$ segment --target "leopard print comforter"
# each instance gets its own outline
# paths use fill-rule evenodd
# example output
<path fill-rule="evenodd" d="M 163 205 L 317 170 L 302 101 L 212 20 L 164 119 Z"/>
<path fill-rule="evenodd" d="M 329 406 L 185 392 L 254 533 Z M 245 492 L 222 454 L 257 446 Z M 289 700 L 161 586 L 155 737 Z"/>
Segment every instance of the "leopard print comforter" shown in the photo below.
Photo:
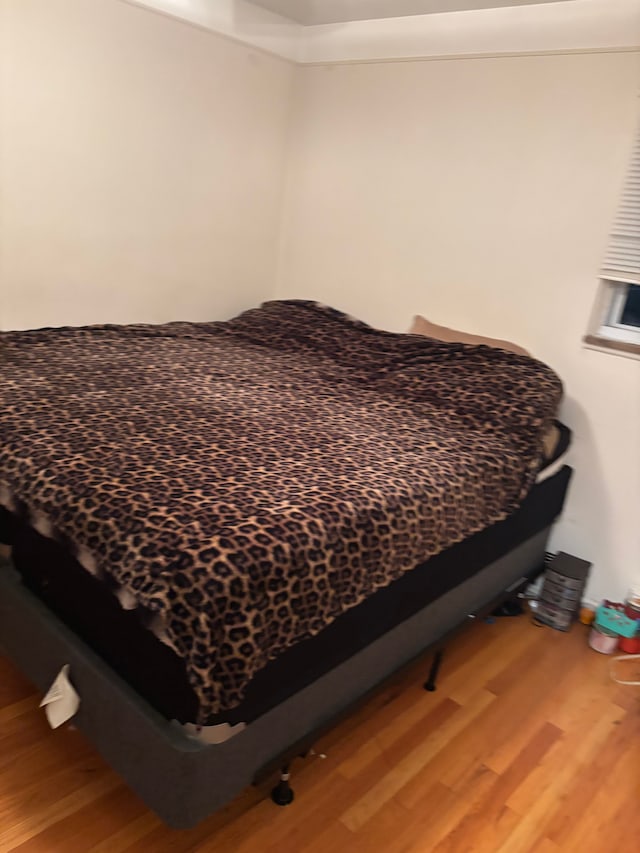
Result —
<path fill-rule="evenodd" d="M 52 531 L 78 553 L 90 554 L 95 566 L 125 589 L 143 607 L 162 617 L 169 639 L 184 661 L 204 719 L 238 704 L 251 677 L 271 659 L 296 642 L 317 633 L 344 612 L 419 563 L 514 511 L 534 481 L 544 433 L 561 399 L 561 382 L 550 368 L 530 358 L 489 347 L 444 343 L 419 336 L 379 331 L 328 307 L 305 301 L 273 301 L 227 322 L 45 329 L 1 334 L 0 482 L 13 510 L 49 520 Z"/>

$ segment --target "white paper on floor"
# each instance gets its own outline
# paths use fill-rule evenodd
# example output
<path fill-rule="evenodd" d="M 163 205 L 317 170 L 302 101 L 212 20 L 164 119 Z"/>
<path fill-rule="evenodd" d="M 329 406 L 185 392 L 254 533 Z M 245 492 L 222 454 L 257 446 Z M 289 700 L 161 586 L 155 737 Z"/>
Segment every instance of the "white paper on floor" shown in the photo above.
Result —
<path fill-rule="evenodd" d="M 40 704 L 40 707 L 44 707 L 46 716 L 51 728 L 55 729 L 74 716 L 78 709 L 80 702 L 80 697 L 73 687 L 69 679 L 70 666 L 67 664 L 62 667 Z"/>

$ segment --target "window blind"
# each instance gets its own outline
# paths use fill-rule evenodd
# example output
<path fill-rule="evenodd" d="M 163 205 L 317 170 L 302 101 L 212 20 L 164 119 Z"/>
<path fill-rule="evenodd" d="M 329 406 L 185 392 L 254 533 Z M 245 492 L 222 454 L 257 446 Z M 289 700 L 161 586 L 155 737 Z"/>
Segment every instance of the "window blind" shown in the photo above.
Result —
<path fill-rule="evenodd" d="M 610 239 L 601 274 L 603 278 L 633 283 L 640 285 L 640 132 L 639 132 L 632 152 L 631 163 L 622 192 L 622 196 Z"/>

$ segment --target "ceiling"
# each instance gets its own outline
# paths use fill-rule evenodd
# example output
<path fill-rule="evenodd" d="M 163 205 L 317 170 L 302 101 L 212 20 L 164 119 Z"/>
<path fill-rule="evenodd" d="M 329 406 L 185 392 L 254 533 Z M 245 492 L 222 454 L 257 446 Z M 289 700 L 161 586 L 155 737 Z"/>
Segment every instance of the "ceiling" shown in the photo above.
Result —
<path fill-rule="evenodd" d="M 304 25 L 316 25 L 436 13 L 441 13 L 538 4 L 543 3 L 568 2 L 568 0 L 250 0 L 253 4 L 264 8 Z"/>

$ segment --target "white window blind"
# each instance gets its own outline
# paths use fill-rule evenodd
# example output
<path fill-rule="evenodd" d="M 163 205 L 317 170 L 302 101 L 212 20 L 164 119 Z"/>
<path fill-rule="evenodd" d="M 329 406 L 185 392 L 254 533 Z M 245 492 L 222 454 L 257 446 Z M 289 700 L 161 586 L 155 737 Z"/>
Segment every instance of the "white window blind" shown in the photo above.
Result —
<path fill-rule="evenodd" d="M 622 192 L 622 197 L 609 242 L 608 249 L 601 274 L 603 278 L 631 283 L 640 285 L 640 132 L 639 132 L 632 152 L 631 163 Z"/>

